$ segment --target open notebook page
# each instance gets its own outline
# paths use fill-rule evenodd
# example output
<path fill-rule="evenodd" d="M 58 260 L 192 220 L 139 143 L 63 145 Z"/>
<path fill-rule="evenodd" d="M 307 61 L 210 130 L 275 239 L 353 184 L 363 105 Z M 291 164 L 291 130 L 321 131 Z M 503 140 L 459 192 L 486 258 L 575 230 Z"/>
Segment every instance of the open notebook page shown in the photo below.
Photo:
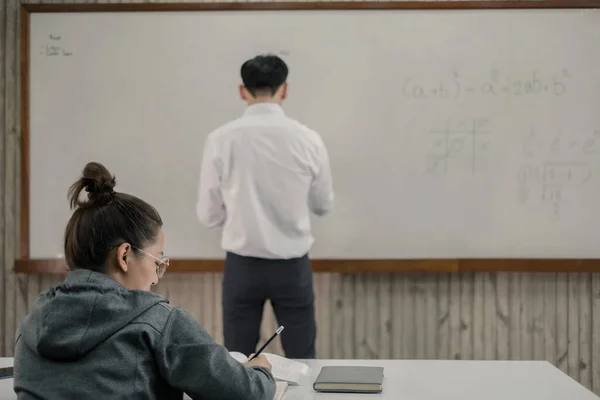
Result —
<path fill-rule="evenodd" d="M 273 354 L 269 353 L 262 353 L 272 365 L 272 373 L 275 379 L 297 384 L 302 376 L 308 374 L 309 368 L 306 364 Z M 230 355 L 239 362 L 246 362 L 248 358 L 240 352 L 230 352 Z"/>
<path fill-rule="evenodd" d="M 274 400 L 282 400 L 285 393 L 288 387 L 288 382 L 282 381 L 277 381 L 276 384 L 276 392 L 274 396 Z"/>

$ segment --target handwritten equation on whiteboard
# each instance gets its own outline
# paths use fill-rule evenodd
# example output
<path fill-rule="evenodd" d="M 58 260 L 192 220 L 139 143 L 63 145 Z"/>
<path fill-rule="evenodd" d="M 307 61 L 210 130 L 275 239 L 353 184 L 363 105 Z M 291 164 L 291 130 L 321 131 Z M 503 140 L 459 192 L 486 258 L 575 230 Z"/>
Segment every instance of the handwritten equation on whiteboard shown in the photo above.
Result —
<path fill-rule="evenodd" d="M 551 218 L 558 219 L 562 209 L 565 204 L 567 195 L 574 193 L 577 189 L 590 185 L 596 171 L 594 161 L 600 153 L 600 130 L 589 133 L 578 138 L 566 134 L 558 128 L 556 135 L 550 137 L 538 135 L 537 129 L 533 128 L 522 140 L 524 157 L 530 158 L 542 153 L 547 157 L 546 161 L 536 163 L 532 162 L 526 163 L 519 168 L 518 175 L 518 184 L 519 188 L 518 197 L 520 203 L 549 207 Z"/>
<path fill-rule="evenodd" d="M 490 149 L 491 142 L 489 137 L 490 133 L 489 126 L 490 121 L 486 118 L 474 118 L 472 119 L 447 120 L 445 126 L 430 130 L 431 146 L 426 158 L 426 170 L 427 174 L 446 175 L 454 168 L 463 169 L 468 168 L 472 174 L 476 174 L 479 163 L 487 157 Z"/>
<path fill-rule="evenodd" d="M 46 43 L 39 46 L 38 51 L 38 55 L 45 57 L 69 57 L 73 55 L 73 52 L 66 48 L 63 42 L 63 37 L 60 35 L 49 34 L 46 39 Z"/>
<path fill-rule="evenodd" d="M 484 79 L 476 79 L 455 71 L 435 77 L 421 78 L 408 76 L 404 79 L 401 90 L 404 97 L 415 100 L 431 100 L 435 99 L 446 100 L 457 100 L 462 97 L 469 96 L 499 97 L 504 96 L 522 97 L 527 96 L 547 96 L 560 97 L 568 92 L 569 79 L 573 77 L 566 67 L 559 70 L 543 73 L 536 71 L 532 71 L 517 75 L 513 74 L 502 74 L 500 70 L 493 69 Z"/>
<path fill-rule="evenodd" d="M 541 208 L 552 219 L 560 219 L 561 211 L 569 204 L 569 199 L 576 195 L 580 189 L 590 186 L 597 172 L 600 153 L 600 129 L 586 134 L 576 134 L 558 129 L 555 135 L 539 134 L 534 127 L 529 132 L 521 137 L 522 154 L 526 160 L 517 169 L 517 197 L 520 204 L 535 208 Z M 494 133 L 489 118 L 447 120 L 445 125 L 437 126 L 428 132 L 430 143 L 429 151 L 425 155 L 425 174 L 441 176 L 456 173 L 467 173 L 484 176 L 499 167 L 490 164 Z"/>

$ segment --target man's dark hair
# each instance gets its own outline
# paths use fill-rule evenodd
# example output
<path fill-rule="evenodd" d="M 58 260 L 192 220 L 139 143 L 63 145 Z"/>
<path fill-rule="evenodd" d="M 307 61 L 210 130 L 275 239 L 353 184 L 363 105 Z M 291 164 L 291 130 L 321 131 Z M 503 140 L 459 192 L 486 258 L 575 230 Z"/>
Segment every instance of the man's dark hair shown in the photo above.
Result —
<path fill-rule="evenodd" d="M 259 55 L 245 62 L 241 68 L 241 75 L 243 83 L 247 90 L 255 97 L 268 95 L 273 96 L 276 92 L 286 81 L 288 74 L 288 68 L 284 61 L 276 55 L 270 54 Z"/>
<path fill-rule="evenodd" d="M 64 244 L 65 257 L 68 265 L 71 270 L 78 268 L 104 272 L 107 255 L 114 247 L 126 242 L 132 246 L 134 253 L 143 248 L 155 242 L 159 231 L 163 224 L 160 216 L 156 209 L 144 201 L 132 195 L 115 192 L 114 188 L 116 183 L 115 178 L 103 165 L 95 162 L 90 162 L 85 167 L 81 177 L 69 188 L 68 195 L 71 208 L 76 209 L 68 222 L 65 233 Z M 87 193 L 87 200 L 83 201 L 78 197 L 84 189 Z"/>

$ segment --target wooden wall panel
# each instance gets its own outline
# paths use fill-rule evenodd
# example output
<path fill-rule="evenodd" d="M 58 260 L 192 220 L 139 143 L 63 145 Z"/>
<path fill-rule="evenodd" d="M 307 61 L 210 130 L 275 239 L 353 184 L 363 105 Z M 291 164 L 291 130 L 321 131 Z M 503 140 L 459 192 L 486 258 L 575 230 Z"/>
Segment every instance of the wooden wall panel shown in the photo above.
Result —
<path fill-rule="evenodd" d="M 482 273 L 336 274 L 323 273 L 315 276 L 315 290 L 317 297 L 318 338 L 317 349 L 319 358 L 487 359 L 546 359 L 600 395 L 600 273 Z M 13 261 L 17 255 L 19 196 L 19 150 L 20 134 L 19 103 L 18 0 L 2 0 L 0 7 L 0 202 L 0 356 L 12 355 L 16 326 L 31 308 L 39 292 L 59 282 L 60 276 L 13 274 Z M 156 290 L 170 298 L 173 303 L 184 307 L 208 329 L 218 341 L 222 342 L 220 273 L 201 274 L 167 274 Z M 263 341 L 275 328 L 276 322 L 267 304 L 261 337 Z M 269 350 L 281 354 L 281 345 L 276 341 Z M 63 1 L 32 1 L 29 3 L 59 3 Z M 99 4 L 119 1 L 98 0 Z M 86 0 L 71 0 L 82 3 Z"/>
<path fill-rule="evenodd" d="M 597 316 L 600 311 L 600 274 L 578 273 L 501 273 L 399 274 L 315 274 L 315 286 L 318 327 L 317 354 L 318 358 L 421 359 L 547 360 L 587 387 L 600 394 L 600 366 L 598 362 L 600 346 L 600 324 Z M 183 306 L 221 342 L 222 338 L 220 291 L 221 274 L 167 274 L 156 290 L 168 296 L 174 304 Z M 276 329 L 276 322 L 268 303 L 261 332 L 261 343 Z M 280 343 L 276 342 L 268 350 L 283 355 Z"/>
<path fill-rule="evenodd" d="M 20 151 L 19 150 L 20 132 L 18 107 L 20 103 L 18 81 L 19 68 L 18 33 L 18 15 L 19 5 L 18 0 L 5 0 L 0 7 L 0 15 L 2 31 L 2 43 L 0 47 L 3 51 L 0 61 L 0 93 L 2 108 L 0 129 L 2 129 L 2 154 L 0 158 L 0 178 L 1 188 L 0 199 L 2 217 L 2 242 L 1 247 L 0 268 L 3 272 L 3 281 L 4 291 L 2 319 L 0 324 L 4 325 L 3 335 L 4 341 L 0 345 L 0 350 L 6 353 L 11 351 L 14 340 L 14 329 L 17 319 L 16 313 L 22 308 L 22 302 L 17 299 L 21 297 L 20 284 L 21 280 L 12 273 L 13 261 L 17 257 L 18 219 L 19 169 L 18 164 Z"/>
<path fill-rule="evenodd" d="M 549 273 L 545 274 L 523 273 L 409 274 L 315 274 L 315 286 L 318 329 L 317 351 L 319 358 L 416 359 L 486 359 L 547 360 L 584 385 L 600 394 L 600 317 L 600 274 L 574 273 Z M 188 310 L 222 344 L 221 297 L 221 274 L 167 274 L 155 290 L 170 298 L 171 302 Z M 19 322 L 32 306 L 39 292 L 59 283 L 62 277 L 55 275 L 29 275 L 20 277 L 27 284 L 14 292 L 15 298 L 12 304 L 23 304 L 13 310 L 4 310 Z M 261 336 L 261 343 L 277 328 L 270 304 L 266 304 Z M 11 333 L 5 330 L 4 343 L 6 356 L 12 353 Z M 267 351 L 283 354 L 280 342 L 276 340 Z M 12 291 L 5 287 L 5 294 Z"/>
<path fill-rule="evenodd" d="M 12 267 L 12 263 L 6 264 L 5 253 L 4 249 L 6 232 L 7 229 L 4 214 L 4 205 L 6 197 L 14 197 L 17 193 L 9 193 L 5 182 L 4 175 L 6 171 L 5 162 L 5 154 L 7 150 L 5 144 L 6 129 L 5 124 L 5 116 L 6 90 L 5 86 L 6 78 L 4 61 L 8 52 L 5 46 L 5 40 L 0 40 L 0 53 L 3 57 L 0 61 L 0 158 L 0 337 L 0 355 L 6 351 L 4 347 L 5 342 L 4 338 L 7 327 L 5 323 L 6 319 L 6 310 L 9 306 L 6 299 L 11 296 L 12 292 L 4 290 L 8 283 L 8 275 Z M 1 37 L 5 37 L 6 28 L 7 8 L 5 3 L 0 3 L 0 33 Z M 8 235 L 13 235 L 17 233 L 8 231 Z"/>

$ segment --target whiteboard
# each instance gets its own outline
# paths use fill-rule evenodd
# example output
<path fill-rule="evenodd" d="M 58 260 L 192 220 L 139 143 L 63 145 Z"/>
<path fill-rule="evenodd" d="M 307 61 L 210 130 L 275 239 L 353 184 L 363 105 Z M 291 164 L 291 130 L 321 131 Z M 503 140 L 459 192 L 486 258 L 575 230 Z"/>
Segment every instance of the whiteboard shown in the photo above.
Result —
<path fill-rule="evenodd" d="M 203 143 L 209 131 L 242 114 L 244 107 L 237 93 L 241 63 L 259 52 L 277 52 L 289 65 L 289 99 L 284 105 L 287 114 L 320 132 L 330 151 L 337 201 L 333 214 L 313 221 L 315 243 L 311 256 L 324 259 L 497 258 L 593 258 L 600 254 L 600 10 L 419 10 L 287 11 L 33 13 L 30 19 L 30 258 L 61 258 L 63 231 L 70 214 L 65 192 L 88 161 L 101 161 L 117 176 L 117 190 L 135 194 L 157 207 L 165 221 L 166 251 L 172 258 L 221 258 L 220 235 L 201 226 L 194 213 Z"/>

